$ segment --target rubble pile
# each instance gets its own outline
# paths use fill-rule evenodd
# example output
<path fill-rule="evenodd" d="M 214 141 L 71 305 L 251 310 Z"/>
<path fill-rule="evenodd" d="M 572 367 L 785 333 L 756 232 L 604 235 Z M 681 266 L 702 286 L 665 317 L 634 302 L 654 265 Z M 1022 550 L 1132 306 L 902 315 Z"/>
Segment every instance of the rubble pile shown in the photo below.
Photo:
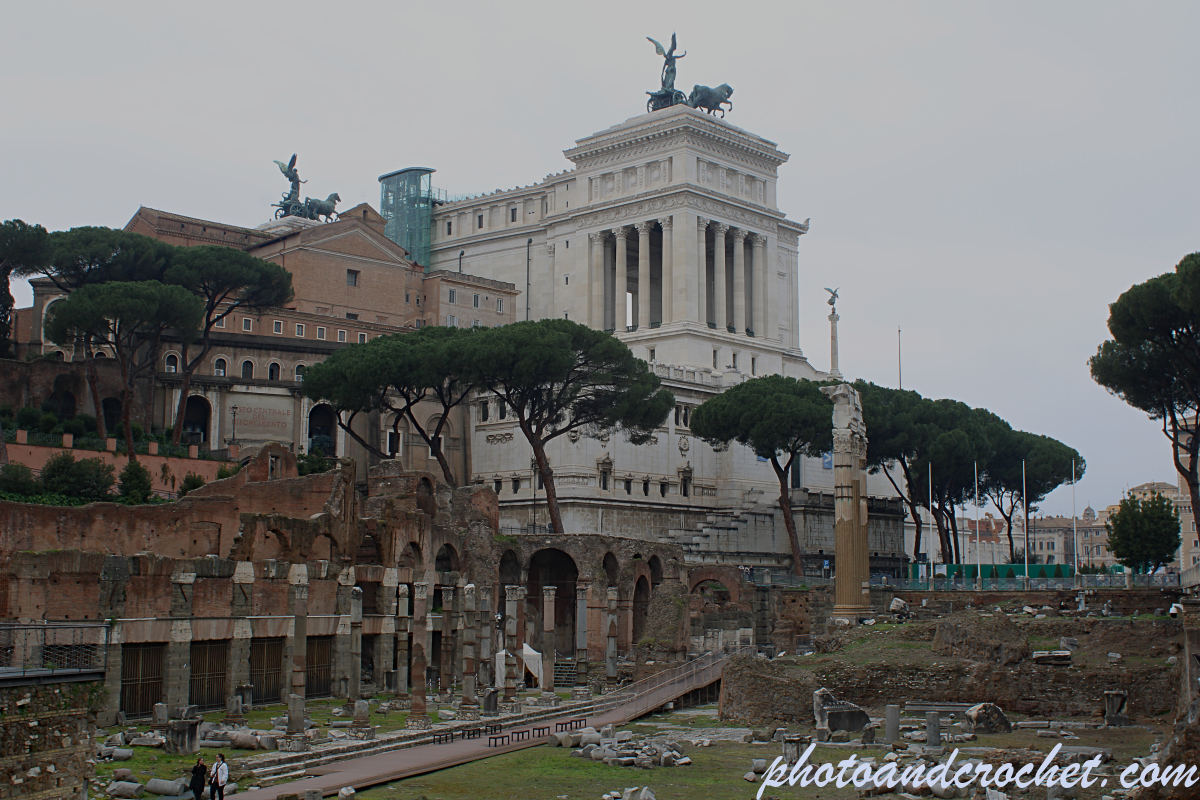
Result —
<path fill-rule="evenodd" d="M 548 745 L 572 748 L 571 756 L 589 759 L 610 765 L 642 768 L 684 766 L 694 763 L 683 752 L 683 746 L 677 741 L 657 737 L 634 741 L 634 734 L 629 731 L 616 731 L 611 724 L 598 731 L 591 727 L 575 731 L 554 734 L 549 737 Z"/>

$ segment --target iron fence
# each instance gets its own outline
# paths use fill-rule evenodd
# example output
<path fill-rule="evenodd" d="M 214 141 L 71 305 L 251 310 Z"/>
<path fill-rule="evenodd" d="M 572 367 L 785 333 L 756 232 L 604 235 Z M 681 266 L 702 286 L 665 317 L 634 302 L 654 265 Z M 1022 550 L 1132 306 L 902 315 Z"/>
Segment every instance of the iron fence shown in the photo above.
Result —
<path fill-rule="evenodd" d="M 1080 588 L 1135 588 L 1176 587 L 1181 585 L 1180 574 L 1081 574 L 1077 576 L 1047 578 L 1043 577 L 983 578 L 981 583 L 970 577 L 937 578 L 921 580 L 913 579 L 871 578 L 871 588 L 889 588 L 900 591 L 969 591 L 979 589 L 994 591 L 1044 591 L 1061 590 L 1068 591 Z"/>
<path fill-rule="evenodd" d="M 110 626 L 102 623 L 56 623 L 36 624 L 0 623 L 0 678 L 61 673 L 104 672 L 110 636 Z"/>

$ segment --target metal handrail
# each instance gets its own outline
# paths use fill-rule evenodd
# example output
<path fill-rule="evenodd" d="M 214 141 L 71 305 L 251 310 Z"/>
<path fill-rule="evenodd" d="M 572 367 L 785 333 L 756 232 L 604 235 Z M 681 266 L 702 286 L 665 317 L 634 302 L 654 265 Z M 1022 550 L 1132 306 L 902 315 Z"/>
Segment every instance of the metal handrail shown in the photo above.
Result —
<path fill-rule="evenodd" d="M 734 655 L 749 650 L 756 650 L 755 645 L 737 647 L 730 652 L 710 651 L 689 662 L 668 669 L 608 693 L 595 707 L 597 712 L 608 711 L 621 708 L 625 719 L 631 719 L 670 701 L 657 695 L 660 689 L 682 682 L 677 697 L 701 685 L 706 685 L 715 679 L 708 674 L 719 669 Z"/>

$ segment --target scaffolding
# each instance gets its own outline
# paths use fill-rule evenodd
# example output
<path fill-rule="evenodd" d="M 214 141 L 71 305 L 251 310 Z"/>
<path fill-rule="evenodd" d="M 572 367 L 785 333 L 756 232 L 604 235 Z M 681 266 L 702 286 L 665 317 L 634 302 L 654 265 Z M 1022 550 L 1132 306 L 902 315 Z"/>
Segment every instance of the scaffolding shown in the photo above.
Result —
<path fill-rule="evenodd" d="M 380 176 L 381 190 L 380 210 L 386 221 L 385 236 L 408 251 L 410 259 L 429 272 L 431 251 L 432 217 L 434 208 L 447 202 L 446 192 L 432 187 L 431 182 L 432 168 L 413 167 Z"/>

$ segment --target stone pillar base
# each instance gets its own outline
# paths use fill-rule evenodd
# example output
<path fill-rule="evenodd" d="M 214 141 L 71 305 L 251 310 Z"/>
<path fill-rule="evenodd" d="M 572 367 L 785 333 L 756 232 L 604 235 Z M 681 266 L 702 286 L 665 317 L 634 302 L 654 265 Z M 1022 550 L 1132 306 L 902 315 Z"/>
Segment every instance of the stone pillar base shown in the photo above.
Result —
<path fill-rule="evenodd" d="M 433 726 L 428 715 L 410 715 L 406 720 L 406 729 L 413 730 L 428 730 Z"/>
<path fill-rule="evenodd" d="M 831 620 L 840 618 L 846 619 L 851 626 L 855 626 L 859 617 L 866 616 L 872 616 L 874 613 L 870 605 L 836 605 L 830 613 L 829 617 Z"/>
<path fill-rule="evenodd" d="M 513 713 L 511 714 L 521 713 L 522 707 L 520 702 L 502 702 L 498 704 L 498 711 L 501 713 Z"/>
<path fill-rule="evenodd" d="M 277 736 L 276 741 L 278 750 L 288 752 L 305 752 L 309 750 L 309 741 L 307 736 L 303 734 L 295 735 Z"/>
<path fill-rule="evenodd" d="M 366 740 L 374 739 L 377 728 L 376 726 L 367 725 L 358 727 L 352 726 L 346 729 L 347 735 L 349 739 Z"/>
<path fill-rule="evenodd" d="M 591 688 L 587 686 L 577 686 L 572 689 L 571 696 L 571 700 L 574 702 L 587 701 L 592 699 L 593 694 Z"/>
<path fill-rule="evenodd" d="M 455 717 L 459 720 L 476 721 L 480 719 L 480 708 L 476 705 L 474 706 L 460 706 Z"/>
<path fill-rule="evenodd" d="M 392 702 L 393 709 L 398 710 L 407 710 L 411 708 L 411 696 L 405 695 L 398 695 Z"/>
<path fill-rule="evenodd" d="M 547 707 L 559 707 L 561 700 L 557 694 L 553 692 L 543 692 L 536 703 L 540 706 Z"/>

